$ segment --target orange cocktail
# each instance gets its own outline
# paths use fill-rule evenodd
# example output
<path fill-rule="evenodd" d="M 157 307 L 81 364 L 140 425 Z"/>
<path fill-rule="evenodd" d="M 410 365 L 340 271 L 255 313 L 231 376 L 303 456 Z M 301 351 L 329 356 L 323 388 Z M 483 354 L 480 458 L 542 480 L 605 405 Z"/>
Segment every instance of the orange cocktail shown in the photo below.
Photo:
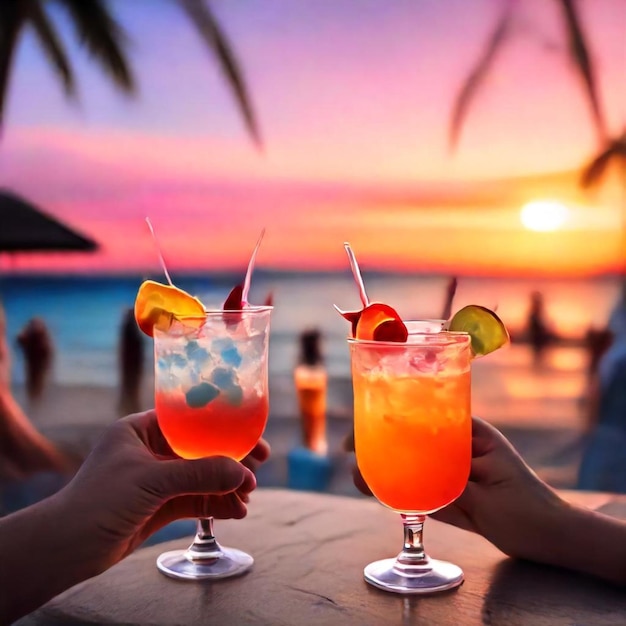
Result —
<path fill-rule="evenodd" d="M 359 470 L 375 496 L 385 505 L 401 513 L 430 513 L 448 504 L 461 494 L 468 480 L 471 457 L 470 362 L 469 335 L 444 332 L 428 334 L 410 333 L 411 326 L 408 322 L 409 334 L 407 343 L 388 343 L 351 340 L 356 455 Z"/>
<path fill-rule="evenodd" d="M 450 503 L 461 494 L 467 482 L 471 457 L 470 374 L 469 369 L 453 374 L 387 375 L 373 376 L 359 372 L 354 373 L 355 413 L 355 437 L 359 469 L 375 496 L 387 506 L 399 512 L 432 512 Z"/>
<path fill-rule="evenodd" d="M 473 357 L 470 334 L 444 331 L 426 333 L 424 322 L 404 322 L 403 341 L 379 341 L 359 338 L 359 326 L 355 338 L 349 338 L 354 396 L 354 428 L 356 457 L 359 470 L 370 489 L 380 502 L 401 514 L 404 528 L 404 547 L 397 557 L 374 561 L 365 567 L 364 576 L 368 583 L 385 590 L 401 593 L 427 593 L 454 588 L 463 582 L 463 571 L 454 564 L 429 558 L 424 550 L 422 539 L 423 525 L 427 515 L 453 502 L 463 491 L 469 478 L 471 457 L 470 364 Z"/>

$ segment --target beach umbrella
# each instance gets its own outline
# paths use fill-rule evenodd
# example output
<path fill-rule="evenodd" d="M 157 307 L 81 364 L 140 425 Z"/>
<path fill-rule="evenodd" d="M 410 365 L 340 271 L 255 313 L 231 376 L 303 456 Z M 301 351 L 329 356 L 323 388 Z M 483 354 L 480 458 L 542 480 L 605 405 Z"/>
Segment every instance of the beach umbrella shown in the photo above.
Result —
<path fill-rule="evenodd" d="M 34 205 L 27 200 L 7 190 L 0 190 L 0 253 L 60 251 L 79 251 L 90 252 L 98 249 L 98 244 L 94 240 L 79 233 Z"/>

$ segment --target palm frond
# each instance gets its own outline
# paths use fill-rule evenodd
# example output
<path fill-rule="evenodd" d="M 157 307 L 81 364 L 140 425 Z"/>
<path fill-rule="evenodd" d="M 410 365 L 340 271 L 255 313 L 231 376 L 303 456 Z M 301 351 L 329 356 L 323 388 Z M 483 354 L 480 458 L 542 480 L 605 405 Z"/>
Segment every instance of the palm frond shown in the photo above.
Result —
<path fill-rule="evenodd" d="M 514 4 L 510 0 L 504 9 L 479 58 L 477 63 L 464 82 L 460 91 L 454 102 L 449 133 L 449 149 L 453 152 L 457 147 L 462 127 L 468 112 L 470 105 L 494 63 L 498 53 L 510 36 Z"/>
<path fill-rule="evenodd" d="M 598 92 L 594 68 L 588 46 L 575 0 L 558 0 L 563 11 L 567 33 L 569 49 L 572 60 L 582 79 L 591 108 L 596 128 L 601 140 L 606 139 L 606 126 Z"/>
<path fill-rule="evenodd" d="M 126 50 L 128 43 L 127 37 L 121 25 L 116 21 L 103 0 L 56 0 L 67 10 L 70 15 L 77 34 L 82 43 L 86 46 L 94 58 L 111 77 L 116 85 L 124 91 L 130 93 L 134 92 L 136 85 L 130 66 L 126 58 Z"/>
<path fill-rule="evenodd" d="M 605 145 L 604 149 L 585 166 L 581 175 L 580 184 L 583 188 L 590 188 L 598 185 L 604 176 L 610 164 L 615 162 L 620 163 L 626 169 L 626 132 L 622 136 L 610 141 Z"/>
<path fill-rule="evenodd" d="M 45 53 L 61 78 L 65 92 L 69 96 L 74 96 L 76 93 L 76 86 L 73 71 L 62 43 L 57 34 L 53 25 L 46 14 L 41 3 L 31 3 L 28 9 L 29 22 L 35 30 Z"/>
<path fill-rule="evenodd" d="M 179 4 L 188 15 L 203 40 L 216 55 L 236 100 L 242 114 L 248 131 L 257 147 L 262 148 L 262 140 L 247 87 L 243 77 L 242 71 L 230 43 L 214 17 L 208 5 L 200 0 L 178 0 Z"/>
<path fill-rule="evenodd" d="M 3 121 L 11 69 L 15 55 L 16 47 L 20 31 L 24 24 L 24 14 L 21 6 L 14 2 L 0 3 L 0 126 Z"/>

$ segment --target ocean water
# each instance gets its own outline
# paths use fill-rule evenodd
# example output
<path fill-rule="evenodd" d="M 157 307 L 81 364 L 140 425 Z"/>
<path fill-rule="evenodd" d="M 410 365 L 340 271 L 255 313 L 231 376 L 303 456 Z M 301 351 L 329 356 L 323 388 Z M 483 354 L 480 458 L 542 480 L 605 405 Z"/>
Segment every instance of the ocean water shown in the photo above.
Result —
<path fill-rule="evenodd" d="M 0 294 L 6 313 L 14 361 L 13 374 L 15 384 L 23 381 L 23 365 L 14 338 L 29 319 L 36 316 L 43 318 L 51 333 L 55 348 L 54 381 L 64 385 L 116 386 L 118 380 L 117 351 L 121 320 L 125 309 L 132 307 L 137 289 L 144 276 L 54 276 L 6 275 L 0 278 Z M 251 302 L 261 303 L 270 291 L 275 299 L 270 346 L 270 377 L 289 376 L 297 358 L 299 333 L 306 328 L 317 327 L 323 332 L 325 357 L 330 376 L 349 377 L 348 351 L 345 342 L 347 324 L 333 309 L 333 303 L 345 309 L 359 308 L 358 294 L 349 273 L 321 274 L 279 273 L 260 270 L 254 274 Z M 547 318 L 556 331 L 566 336 L 582 337 L 590 326 L 603 327 L 620 291 L 616 278 L 585 280 L 551 280 L 460 278 L 453 309 L 475 302 L 495 309 L 511 330 L 523 328 L 528 310 L 530 293 L 540 290 L 544 296 Z M 587 357 L 581 348 L 557 348 L 549 353 L 538 374 L 527 346 L 515 344 L 478 362 L 474 368 L 474 380 L 481 398 L 510 399 L 535 397 L 574 398 L 582 392 Z M 364 273 L 370 299 L 391 303 L 404 317 L 439 318 L 448 277 Z M 232 285 L 242 278 L 236 275 L 209 274 L 174 276 L 174 283 L 200 297 L 206 305 L 222 303 Z M 151 343 L 146 337 L 146 358 L 151 359 Z"/>

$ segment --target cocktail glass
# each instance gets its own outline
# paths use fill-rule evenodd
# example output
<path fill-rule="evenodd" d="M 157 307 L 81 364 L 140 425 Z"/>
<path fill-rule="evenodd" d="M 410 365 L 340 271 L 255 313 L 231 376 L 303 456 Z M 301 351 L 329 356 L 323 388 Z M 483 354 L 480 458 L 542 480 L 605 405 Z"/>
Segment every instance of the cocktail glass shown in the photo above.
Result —
<path fill-rule="evenodd" d="M 429 558 L 423 549 L 422 534 L 426 516 L 451 503 L 463 492 L 469 476 L 471 455 L 470 369 L 471 355 L 469 334 L 437 331 L 423 322 L 405 322 L 409 333 L 407 343 L 402 343 L 349 339 L 354 395 L 354 422 L 356 459 L 360 472 L 375 496 L 384 505 L 401 514 L 404 530 L 404 547 L 397 557 L 373 562 L 364 569 L 366 582 L 385 590 L 400 593 L 428 593 L 454 588 L 463 582 L 463 572 L 457 565 Z"/>
<path fill-rule="evenodd" d="M 240 461 L 253 449 L 264 431 L 269 411 L 268 390 L 268 344 L 271 307 L 250 307 L 240 311 L 211 310 L 202 320 L 188 319 L 174 321 L 167 331 L 154 330 L 155 372 L 155 405 L 160 429 L 173 450 L 181 457 L 188 459 L 221 455 Z M 157 558 L 158 569 L 168 576 L 185 579 L 217 579 L 243 574 L 253 565 L 253 557 L 239 550 L 218 545 L 213 532 L 213 518 L 208 514 L 199 519 L 196 535 L 189 549 L 166 552 Z"/>

